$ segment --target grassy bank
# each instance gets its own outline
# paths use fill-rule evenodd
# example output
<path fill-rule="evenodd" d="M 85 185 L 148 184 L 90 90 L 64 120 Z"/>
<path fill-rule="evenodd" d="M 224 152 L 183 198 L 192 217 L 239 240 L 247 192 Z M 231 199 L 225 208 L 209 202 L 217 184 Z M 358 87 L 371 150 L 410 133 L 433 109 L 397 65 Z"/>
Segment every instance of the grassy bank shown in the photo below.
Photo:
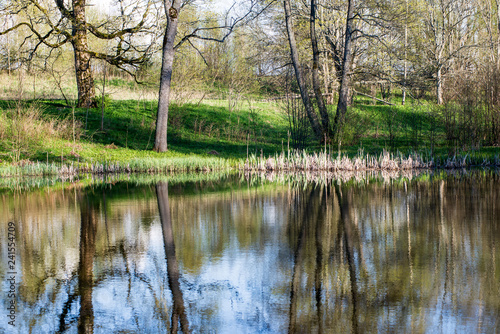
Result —
<path fill-rule="evenodd" d="M 178 105 L 173 103 L 169 113 L 168 152 L 158 153 L 152 151 L 154 139 L 156 103 L 153 99 L 119 100 L 104 99 L 104 108 L 74 108 L 63 100 L 0 100 L 0 176 L 57 175 L 120 173 L 154 173 L 210 171 L 247 170 L 261 171 L 266 170 L 295 171 L 299 170 L 400 170 L 422 168 L 459 168 L 469 166 L 499 166 L 500 148 L 477 145 L 459 145 L 448 140 L 449 131 L 442 117 L 445 110 L 425 101 L 404 106 L 377 105 L 367 98 L 358 97 L 350 110 L 341 145 L 320 145 L 307 137 L 308 152 L 294 150 L 288 126 L 289 119 L 284 104 L 276 101 L 264 102 L 245 98 L 229 108 L 228 101 L 209 99 Z"/>

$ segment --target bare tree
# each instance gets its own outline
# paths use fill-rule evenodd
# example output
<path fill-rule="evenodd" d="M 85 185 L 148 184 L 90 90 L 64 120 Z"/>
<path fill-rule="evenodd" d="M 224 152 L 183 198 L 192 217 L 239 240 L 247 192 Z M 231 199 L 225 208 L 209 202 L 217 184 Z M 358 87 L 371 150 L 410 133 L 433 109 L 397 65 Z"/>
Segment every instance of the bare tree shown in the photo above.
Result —
<path fill-rule="evenodd" d="M 342 71 L 340 83 L 338 104 L 337 105 L 337 109 L 334 121 L 334 133 L 340 133 L 347 109 L 349 97 L 350 83 L 350 73 L 352 61 L 352 52 L 355 32 L 354 29 L 354 0 L 348 0 L 347 18 L 346 23 L 343 58 L 342 61 Z"/>
<path fill-rule="evenodd" d="M 329 117 L 326 105 L 321 91 L 320 84 L 319 70 L 320 64 L 320 52 L 318 47 L 318 43 L 316 33 L 316 0 L 311 0 L 310 5 L 310 34 L 312 47 L 313 57 L 312 76 L 313 88 L 315 95 L 322 122 L 322 125 L 324 134 L 329 136 L 330 130 Z"/>
<path fill-rule="evenodd" d="M 475 11 L 472 3 L 467 0 L 445 0 L 441 1 L 429 0 L 425 3 L 426 5 L 425 12 L 423 16 L 423 29 L 424 35 L 422 41 L 424 42 L 423 49 L 427 51 L 427 57 L 433 67 L 437 102 L 439 104 L 443 104 L 444 100 L 443 96 L 445 71 L 447 70 L 453 60 L 459 57 L 465 49 L 479 45 L 474 40 L 474 29 L 470 22 L 473 18 Z"/>
<path fill-rule="evenodd" d="M 181 0 L 173 0 L 170 4 L 170 1 L 164 0 L 163 2 L 165 11 L 167 18 L 167 23 L 164 36 L 162 51 L 162 67 L 160 77 L 160 82 L 158 106 L 154 151 L 162 152 L 167 151 L 167 138 L 168 112 L 170 100 L 170 91 L 174 57 L 175 51 L 175 38 L 177 33 L 178 19 L 179 12 L 181 8 Z"/>
<path fill-rule="evenodd" d="M 199 51 L 191 41 L 195 39 L 213 42 L 224 42 L 233 31 L 240 25 L 253 19 L 259 15 L 275 1 L 273 0 L 261 6 L 260 1 L 256 0 L 248 1 L 247 6 L 243 13 L 235 18 L 230 16 L 233 11 L 235 4 L 227 11 L 223 24 L 204 26 L 201 22 L 189 32 L 183 35 L 177 43 L 175 43 L 179 21 L 179 16 L 182 9 L 188 5 L 193 4 L 194 0 L 175 0 L 171 1 L 167 0 L 163 0 L 164 9 L 167 19 L 167 23 L 164 34 L 162 53 L 162 66 L 160 78 L 160 83 L 158 107 L 154 150 L 158 152 L 164 152 L 168 150 L 167 139 L 168 115 L 170 100 L 170 92 L 174 58 L 176 50 L 182 45 L 187 42 L 194 48 Z M 207 36 L 206 32 L 219 31 L 223 34 L 219 37 Z"/>
<path fill-rule="evenodd" d="M 17 24 L 0 32 L 0 36 L 21 28 L 27 28 L 30 35 L 26 35 L 23 46 L 27 40 L 33 40 L 33 46 L 29 48 L 29 60 L 42 47 L 53 49 L 59 48 L 66 44 L 71 44 L 74 54 L 75 70 L 78 92 L 78 107 L 86 107 L 92 104 L 95 93 L 94 82 L 91 65 L 91 59 L 101 59 L 130 73 L 131 67 L 137 66 L 145 61 L 151 55 L 154 45 L 156 20 L 154 0 L 116 0 L 120 7 L 121 23 L 125 20 L 127 24 L 117 27 L 115 18 L 97 22 L 90 22 L 86 15 L 87 4 L 86 0 L 72 0 L 68 3 L 63 0 L 45 1 L 34 0 L 12 1 L 4 4 L 0 2 L 0 12 L 4 14 L 18 17 Z M 101 52 L 91 49 L 88 42 L 89 34 L 99 40 L 114 42 L 114 46 L 109 53 Z"/>
<path fill-rule="evenodd" d="M 305 109 L 316 139 L 320 140 L 323 136 L 323 132 L 311 102 L 306 84 L 306 82 L 300 62 L 299 57 L 293 24 L 290 0 L 284 0 L 285 19 L 288 39 L 290 50 L 290 54 L 301 96 Z"/>

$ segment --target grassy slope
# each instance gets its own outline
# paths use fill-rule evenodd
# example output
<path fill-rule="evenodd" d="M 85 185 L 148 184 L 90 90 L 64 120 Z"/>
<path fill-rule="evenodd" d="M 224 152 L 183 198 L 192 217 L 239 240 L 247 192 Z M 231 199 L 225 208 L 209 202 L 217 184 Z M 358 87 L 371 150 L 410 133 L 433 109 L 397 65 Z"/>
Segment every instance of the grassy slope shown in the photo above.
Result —
<path fill-rule="evenodd" d="M 250 151 L 262 150 L 266 153 L 271 153 L 281 148 L 281 138 L 286 136 L 286 127 L 284 116 L 274 105 L 259 102 L 230 113 L 220 102 L 214 101 L 198 105 L 186 104 L 181 107 L 174 104 L 170 107 L 168 139 L 169 152 L 159 154 L 152 151 L 154 140 L 154 119 L 156 112 L 156 103 L 149 101 L 120 100 L 122 101 L 109 101 L 104 113 L 104 131 L 100 130 L 101 122 L 101 109 L 75 108 L 75 119 L 84 134 L 74 144 L 72 140 L 56 138 L 44 140 L 21 156 L 21 160 L 27 158 L 33 160 L 54 162 L 69 161 L 92 162 L 115 161 L 126 161 L 136 158 L 162 158 L 195 156 L 209 156 L 208 152 L 215 150 L 224 158 L 241 158 L 246 156 L 247 148 L 247 137 Z M 64 105 L 63 101 L 39 101 L 38 104 L 43 110 L 44 117 L 48 119 L 66 119 L 72 124 L 73 109 Z M 0 112 L 5 113 L 14 112 L 16 103 L 12 101 L 0 101 Z M 0 153 L 5 163 L 13 161 L 8 145 L 2 145 Z"/>
<path fill-rule="evenodd" d="M 222 158 L 235 159 L 245 158 L 247 153 L 247 138 L 249 152 L 258 155 L 262 152 L 266 155 L 282 150 L 282 145 L 286 148 L 288 125 L 286 115 L 277 103 L 269 102 L 255 102 L 243 101 L 234 111 L 228 112 L 227 101 L 215 100 L 205 100 L 199 104 L 172 105 L 170 109 L 168 138 L 169 152 L 159 154 L 152 151 L 154 140 L 154 120 L 156 112 L 156 105 L 155 101 L 135 100 L 109 101 L 105 108 L 104 131 L 100 131 L 101 117 L 101 109 L 75 109 L 75 118 L 84 134 L 75 143 L 67 139 L 46 139 L 31 148 L 20 157 L 45 162 L 106 162 L 115 161 L 126 162 L 133 159 L 182 158 L 187 157 L 204 159 L 212 149 L 217 151 Z M 372 105 L 369 99 L 358 97 L 355 102 L 350 115 L 349 133 L 344 143 L 350 143 L 342 147 L 343 152 L 353 157 L 361 147 L 365 153 L 378 154 L 384 149 L 406 153 L 413 151 L 427 154 L 432 147 L 435 153 L 446 155 L 450 150 L 445 145 L 444 130 L 442 126 L 429 112 L 433 106 L 429 103 L 404 106 Z M 37 102 L 41 107 L 46 118 L 68 119 L 72 121 L 73 109 L 64 105 L 63 101 L 41 101 Z M 12 162 L 11 146 L 0 144 L 0 154 L 4 164 Z M 16 106 L 13 101 L 0 101 L 0 112 L 5 113 L 11 112 Z M 481 154 L 494 155 L 499 153 L 499 148 L 482 148 Z M 337 147 L 331 147 L 331 151 L 337 151 Z"/>

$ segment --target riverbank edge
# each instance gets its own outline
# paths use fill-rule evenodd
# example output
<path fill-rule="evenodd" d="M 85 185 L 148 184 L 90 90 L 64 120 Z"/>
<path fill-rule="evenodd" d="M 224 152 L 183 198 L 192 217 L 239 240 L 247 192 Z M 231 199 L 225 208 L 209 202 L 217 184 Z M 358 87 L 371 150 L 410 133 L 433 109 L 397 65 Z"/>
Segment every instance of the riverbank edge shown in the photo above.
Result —
<path fill-rule="evenodd" d="M 378 156 L 360 153 L 354 157 L 338 154 L 334 156 L 326 151 L 310 153 L 303 151 L 289 151 L 267 156 L 259 156 L 251 155 L 245 159 L 228 159 L 216 157 L 203 157 L 144 159 L 134 159 L 125 162 L 115 161 L 93 162 L 49 163 L 37 161 L 21 161 L 20 163 L 0 166 L 0 177 L 21 177 L 54 176 L 120 174 L 156 174 L 206 172 L 226 172 L 237 171 L 250 172 L 254 171 L 285 172 L 292 172 L 308 171 L 312 172 L 373 171 L 392 171 L 426 169 L 457 169 L 481 167 L 500 167 L 500 155 L 487 156 L 470 153 L 464 153 L 446 157 L 430 156 L 426 157 L 416 153 L 405 155 L 401 153 L 392 153 L 385 151 Z"/>

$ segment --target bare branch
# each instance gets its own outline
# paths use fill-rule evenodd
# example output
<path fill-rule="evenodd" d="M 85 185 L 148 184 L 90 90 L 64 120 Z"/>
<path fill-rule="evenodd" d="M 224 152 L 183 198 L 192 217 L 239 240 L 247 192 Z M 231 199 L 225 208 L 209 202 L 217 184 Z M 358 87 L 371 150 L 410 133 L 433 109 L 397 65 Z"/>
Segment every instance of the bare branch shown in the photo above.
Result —
<path fill-rule="evenodd" d="M 226 12 L 225 19 L 225 24 L 220 26 L 206 27 L 199 27 L 195 28 L 192 32 L 182 37 L 180 41 L 175 45 L 174 49 L 177 49 L 188 40 L 192 38 L 202 40 L 223 43 L 239 25 L 254 19 L 261 15 L 265 11 L 273 4 L 278 0 L 273 0 L 269 2 L 266 6 L 262 8 L 257 12 L 253 12 L 253 10 L 258 4 L 253 0 L 250 7 L 243 16 L 235 18 L 229 18 L 229 14 L 231 10 L 235 5 L 234 2 L 231 8 Z M 200 32 L 207 31 L 212 31 L 215 30 L 226 30 L 226 32 L 221 38 L 209 37 L 201 35 Z"/>

